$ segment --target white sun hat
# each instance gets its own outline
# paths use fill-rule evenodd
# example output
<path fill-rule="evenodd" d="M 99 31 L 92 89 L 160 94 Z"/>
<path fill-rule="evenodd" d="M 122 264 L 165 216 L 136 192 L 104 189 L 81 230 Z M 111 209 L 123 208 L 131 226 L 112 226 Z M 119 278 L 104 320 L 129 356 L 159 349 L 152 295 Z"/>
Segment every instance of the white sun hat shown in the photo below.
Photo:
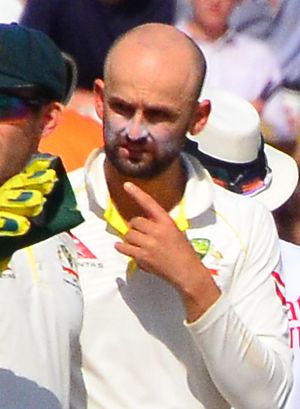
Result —
<path fill-rule="evenodd" d="M 196 135 L 187 134 L 188 138 L 197 142 L 199 152 L 199 159 L 211 174 L 215 182 L 230 190 L 250 196 L 254 196 L 261 201 L 272 211 L 284 204 L 294 192 L 298 182 L 298 168 L 295 160 L 287 154 L 264 143 L 261 133 L 261 126 L 259 114 L 249 102 L 240 97 L 219 89 L 205 89 L 201 100 L 207 99 L 211 100 L 211 112 L 207 123 L 204 129 Z"/>

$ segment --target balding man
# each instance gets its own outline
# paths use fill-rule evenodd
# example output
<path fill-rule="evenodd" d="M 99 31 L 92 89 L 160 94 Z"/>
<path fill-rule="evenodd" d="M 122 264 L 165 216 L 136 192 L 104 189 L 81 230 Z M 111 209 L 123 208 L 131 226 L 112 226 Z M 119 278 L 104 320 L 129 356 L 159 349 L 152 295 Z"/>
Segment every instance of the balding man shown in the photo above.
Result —
<path fill-rule="evenodd" d="M 89 397 L 88 409 L 204 409 L 223 409 L 231 407 L 247 409 L 283 408 L 291 383 L 291 354 L 288 343 L 287 318 L 276 292 L 271 271 L 280 271 L 278 239 L 271 214 L 261 205 L 214 185 L 209 175 L 194 157 L 183 153 L 186 132 L 195 134 L 205 126 L 210 110 L 209 100 L 197 102 L 205 74 L 205 61 L 202 54 L 190 39 L 173 27 L 159 24 L 148 24 L 134 29 L 118 40 L 110 51 L 106 60 L 104 81 L 95 81 L 96 110 L 104 125 L 104 152 L 97 150 L 90 155 L 85 168 L 77 171 L 72 175 L 78 201 L 86 222 L 72 231 L 78 246 L 81 282 L 85 299 L 85 313 L 82 336 L 82 347 L 84 375 Z"/>

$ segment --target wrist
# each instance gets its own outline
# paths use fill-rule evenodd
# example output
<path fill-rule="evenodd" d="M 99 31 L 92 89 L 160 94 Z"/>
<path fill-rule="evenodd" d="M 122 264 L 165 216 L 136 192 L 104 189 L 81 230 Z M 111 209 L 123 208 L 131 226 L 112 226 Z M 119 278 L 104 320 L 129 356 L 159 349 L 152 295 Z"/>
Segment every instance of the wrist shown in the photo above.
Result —
<path fill-rule="evenodd" d="M 201 268 L 194 272 L 190 271 L 188 272 L 188 276 L 179 287 L 178 289 L 181 295 L 186 311 L 186 319 L 188 323 L 195 321 L 201 317 L 217 300 L 220 296 L 221 292 L 211 276 L 210 272 L 202 264 Z"/>

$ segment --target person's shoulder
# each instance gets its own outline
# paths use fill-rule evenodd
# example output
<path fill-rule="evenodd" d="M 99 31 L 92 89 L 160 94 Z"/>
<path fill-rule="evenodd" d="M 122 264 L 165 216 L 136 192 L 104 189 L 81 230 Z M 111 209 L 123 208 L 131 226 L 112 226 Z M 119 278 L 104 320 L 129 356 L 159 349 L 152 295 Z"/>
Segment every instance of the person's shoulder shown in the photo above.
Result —
<path fill-rule="evenodd" d="M 71 235 L 68 231 L 64 231 L 64 232 L 59 233 L 39 242 L 34 244 L 31 246 L 33 251 L 39 253 L 51 254 L 52 251 L 56 252 L 59 247 L 63 246 L 68 247 L 72 251 L 75 249 L 73 240 Z"/>
<path fill-rule="evenodd" d="M 84 167 L 79 168 L 67 173 L 74 193 L 75 194 L 77 203 L 80 210 L 86 209 L 86 207 L 90 199 L 88 194 L 94 191 L 100 189 L 100 191 L 104 190 L 105 178 L 103 171 L 103 164 L 105 156 L 102 149 L 96 147 L 89 155 L 85 163 Z"/>
<path fill-rule="evenodd" d="M 85 170 L 84 172 L 84 167 L 80 167 L 80 168 L 73 170 L 70 172 L 68 172 L 68 177 L 70 181 L 72 188 L 75 194 L 77 194 L 78 191 L 82 189 L 84 189 L 85 183 L 84 178 Z"/>
<path fill-rule="evenodd" d="M 292 258 L 296 257 L 300 259 L 300 245 L 295 244 L 288 241 L 282 240 L 280 240 L 280 247 L 283 255 L 287 258 Z"/>
<path fill-rule="evenodd" d="M 87 192 L 86 179 L 85 175 L 86 175 L 85 169 L 86 168 L 82 167 L 68 173 L 68 175 L 76 200 L 78 208 L 82 211 L 83 206 L 84 207 L 88 200 L 87 199 Z"/>
<path fill-rule="evenodd" d="M 283 278 L 286 286 L 287 294 L 287 299 L 290 300 L 294 299 L 295 301 L 299 296 L 300 287 L 299 272 L 300 246 L 290 242 L 284 240 L 280 240 L 280 248 L 282 260 L 283 270 Z"/>
<path fill-rule="evenodd" d="M 32 269 L 34 265 L 40 265 L 42 269 L 49 269 L 45 267 L 51 265 L 56 268 L 61 264 L 61 254 L 67 254 L 69 259 L 76 260 L 77 253 L 75 244 L 71 235 L 69 232 L 62 232 L 24 248 L 17 250 L 13 255 L 10 262 L 10 267 L 17 272 L 21 267 L 24 271 Z"/>
<path fill-rule="evenodd" d="M 214 188 L 215 192 L 215 196 L 214 205 L 217 211 L 218 211 L 232 215 L 232 217 L 249 217 L 253 218 L 255 215 L 259 215 L 261 217 L 272 217 L 269 209 L 262 203 L 253 197 L 249 197 L 229 191 L 217 185 L 216 184 Z"/>
<path fill-rule="evenodd" d="M 71 183 L 77 183 L 82 179 L 84 172 L 84 168 L 82 165 L 81 167 L 73 170 L 69 172 L 68 173 L 68 178 L 70 179 Z"/>
<path fill-rule="evenodd" d="M 175 23 L 175 27 L 179 30 L 184 32 L 188 31 L 187 25 L 188 27 L 187 20 L 183 19 L 181 19 L 179 20 Z"/>
<path fill-rule="evenodd" d="M 262 55 L 267 54 L 267 56 L 272 55 L 272 52 L 270 46 L 264 41 L 258 38 L 253 37 L 247 34 L 238 32 L 235 32 L 234 36 L 235 36 L 236 41 L 237 41 L 242 45 L 247 48 L 248 52 L 250 50 L 254 52 L 258 53 L 258 56 Z"/>
<path fill-rule="evenodd" d="M 270 241 L 270 243 L 278 239 L 275 222 L 271 212 L 263 203 L 252 197 L 243 196 L 239 194 L 231 192 L 219 186 L 215 186 L 215 198 L 211 210 L 216 216 L 216 225 L 219 224 L 221 232 L 225 225 L 226 228 L 235 233 L 243 244 L 245 248 L 248 248 L 250 240 L 254 244 Z"/>

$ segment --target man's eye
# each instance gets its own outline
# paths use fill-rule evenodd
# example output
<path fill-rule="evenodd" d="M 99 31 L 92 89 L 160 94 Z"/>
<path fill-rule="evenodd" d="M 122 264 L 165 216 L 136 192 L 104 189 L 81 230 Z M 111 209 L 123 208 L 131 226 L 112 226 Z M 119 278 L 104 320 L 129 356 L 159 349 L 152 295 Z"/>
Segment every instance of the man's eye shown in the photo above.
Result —
<path fill-rule="evenodd" d="M 161 122 L 170 120 L 170 114 L 164 111 L 158 110 L 152 109 L 154 110 L 149 110 L 146 112 L 146 116 L 149 121 L 152 122 Z"/>
<path fill-rule="evenodd" d="M 127 116 L 129 117 L 133 114 L 133 110 L 132 107 L 120 102 L 114 102 L 110 104 L 110 108 L 115 112 L 123 116 Z"/>

